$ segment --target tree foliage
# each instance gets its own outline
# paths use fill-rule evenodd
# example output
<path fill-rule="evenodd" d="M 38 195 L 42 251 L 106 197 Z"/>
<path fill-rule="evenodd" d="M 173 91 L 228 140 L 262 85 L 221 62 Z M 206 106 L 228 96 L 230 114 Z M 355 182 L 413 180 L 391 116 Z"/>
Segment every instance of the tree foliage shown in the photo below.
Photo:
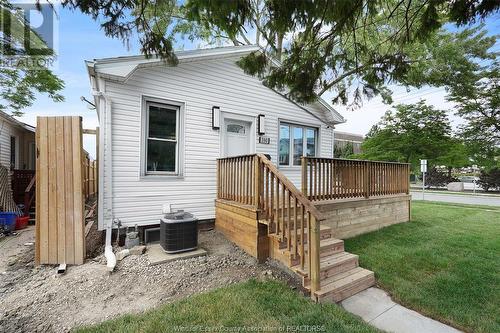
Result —
<path fill-rule="evenodd" d="M 425 184 L 427 188 L 433 188 L 431 187 L 437 188 L 445 186 L 450 183 L 453 182 L 458 182 L 459 180 L 446 173 L 442 171 L 437 169 L 436 167 L 431 167 L 426 174 L 425 180 Z"/>
<path fill-rule="evenodd" d="M 500 155 L 500 65 L 496 59 L 485 64 L 471 75 L 461 80 L 451 82 L 448 99 L 456 104 L 456 114 L 463 118 L 465 122 L 460 128 L 459 133 L 465 140 L 476 162 L 481 165 L 488 167 L 492 167 L 499 164 Z"/>
<path fill-rule="evenodd" d="M 500 167 L 495 167 L 497 168 L 493 168 L 490 170 L 482 170 L 479 179 L 478 183 L 485 191 L 494 190 L 500 190 Z"/>
<path fill-rule="evenodd" d="M 332 101 L 357 106 L 366 98 L 381 95 L 386 102 L 392 101 L 388 83 L 397 83 L 407 86 L 419 87 L 425 84 L 440 86 L 471 70 L 471 58 L 489 57 L 486 51 L 495 40 L 474 29 L 461 34 L 448 33 L 441 29 L 446 22 L 463 25 L 483 18 L 499 9 L 500 3 L 495 1 L 457 0 L 452 2 L 443 0 L 393 0 L 381 1 L 359 0 L 327 1 L 243 0 L 189 0 L 185 1 L 165 0 L 148 1 L 142 0 L 74 0 L 62 2 L 67 7 L 79 10 L 100 21 L 106 35 L 127 40 L 135 34 L 139 37 L 143 53 L 148 56 L 157 55 L 174 65 L 177 60 L 172 46 L 178 36 L 187 36 L 192 40 L 200 38 L 210 43 L 227 42 L 237 45 L 254 43 L 262 46 L 265 54 L 252 54 L 239 63 L 248 73 L 261 76 L 269 87 L 285 90 L 296 101 L 307 102 L 327 92 L 333 94 Z M 443 67 L 447 67 L 447 75 L 442 75 Z"/>
<path fill-rule="evenodd" d="M 351 158 L 354 154 L 354 146 L 352 142 L 348 141 L 346 142 L 335 142 L 334 147 L 334 157 L 337 158 Z"/>
<path fill-rule="evenodd" d="M 414 167 L 419 166 L 419 159 L 427 159 L 434 164 L 456 167 L 466 165 L 468 161 L 466 157 L 456 155 L 464 151 L 460 142 L 452 137 L 451 126 L 446 111 L 436 109 L 432 106 L 426 105 L 423 100 L 415 104 L 401 104 L 386 112 L 380 122 L 373 126 L 362 145 L 362 157 L 374 160 L 384 160 L 411 163 Z"/>
<path fill-rule="evenodd" d="M 22 109 L 31 106 L 35 99 L 35 93 L 46 93 L 53 101 L 62 101 L 63 97 L 59 92 L 63 89 L 64 85 L 63 81 L 56 77 L 52 71 L 45 67 L 32 67 L 24 65 L 20 62 L 15 66 L 0 66 L 0 111 L 9 111 L 14 115 L 22 115 Z M 16 6 L 5 0 L 0 0 L 0 20 L 2 23 L 0 26 L 0 48 L 3 57 L 12 57 L 14 60 L 17 57 L 34 57 L 38 56 L 49 57 L 54 57 L 53 50 L 39 46 L 45 45 L 44 40 L 32 30 L 28 29 L 30 45 L 35 47 L 25 47 L 25 28 L 28 24 L 23 16 L 16 12 Z"/>

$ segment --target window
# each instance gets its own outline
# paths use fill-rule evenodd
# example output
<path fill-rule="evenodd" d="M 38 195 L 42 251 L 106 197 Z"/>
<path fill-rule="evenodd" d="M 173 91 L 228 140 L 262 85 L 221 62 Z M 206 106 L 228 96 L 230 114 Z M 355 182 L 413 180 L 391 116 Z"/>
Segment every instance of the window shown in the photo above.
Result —
<path fill-rule="evenodd" d="M 279 138 L 280 136 L 279 143 L 279 164 L 282 165 L 289 165 L 290 142 L 290 129 L 289 125 L 284 125 L 283 123 L 280 127 Z"/>
<path fill-rule="evenodd" d="M 177 174 L 179 162 L 179 119 L 180 107 L 175 105 L 163 104 L 152 102 L 146 102 L 146 126 L 145 154 L 146 174 Z"/>
<path fill-rule="evenodd" d="M 301 156 L 315 156 L 317 147 L 317 129 L 298 125 L 286 124 L 280 124 L 279 139 L 279 165 L 284 166 L 297 166 L 301 164 Z"/>
<path fill-rule="evenodd" d="M 228 124 L 226 129 L 228 133 L 245 134 L 245 126 L 237 124 Z"/>

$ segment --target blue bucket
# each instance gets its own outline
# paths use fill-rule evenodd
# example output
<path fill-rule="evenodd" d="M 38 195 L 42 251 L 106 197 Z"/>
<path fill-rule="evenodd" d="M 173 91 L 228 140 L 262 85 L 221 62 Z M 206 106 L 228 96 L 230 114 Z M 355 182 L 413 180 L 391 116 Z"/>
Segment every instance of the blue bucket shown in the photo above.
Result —
<path fill-rule="evenodd" d="M 6 230 L 11 232 L 15 230 L 16 220 L 18 216 L 18 214 L 13 212 L 0 212 L 0 226 L 1 226 Z"/>

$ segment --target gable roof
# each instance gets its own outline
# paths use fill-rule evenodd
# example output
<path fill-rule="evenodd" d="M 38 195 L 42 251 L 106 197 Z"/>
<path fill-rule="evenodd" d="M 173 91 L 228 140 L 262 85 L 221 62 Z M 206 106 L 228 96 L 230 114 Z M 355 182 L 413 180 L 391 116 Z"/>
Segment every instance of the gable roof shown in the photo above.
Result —
<path fill-rule="evenodd" d="M 108 58 L 96 59 L 92 61 L 85 61 L 89 76 L 97 76 L 110 80 L 124 83 L 138 70 L 142 68 L 165 65 L 165 61 L 156 56 L 147 59 L 143 54 L 138 56 L 129 56 Z M 227 57 L 242 56 L 257 51 L 261 51 L 261 47 L 254 45 L 247 45 L 243 46 L 234 46 L 192 50 L 186 51 L 177 51 L 176 55 L 180 63 L 186 63 L 194 61 L 216 59 Z M 281 92 L 273 89 L 276 92 L 323 122 L 328 125 L 336 125 L 346 121 L 336 110 L 320 97 L 315 102 L 307 104 L 298 103 L 291 99 Z"/>
<path fill-rule="evenodd" d="M 0 111 L 0 118 L 1 118 L 16 126 L 17 126 L 23 129 L 34 133 L 36 129 L 35 127 L 22 122 L 14 118 L 13 116 L 6 113 L 2 111 Z"/>

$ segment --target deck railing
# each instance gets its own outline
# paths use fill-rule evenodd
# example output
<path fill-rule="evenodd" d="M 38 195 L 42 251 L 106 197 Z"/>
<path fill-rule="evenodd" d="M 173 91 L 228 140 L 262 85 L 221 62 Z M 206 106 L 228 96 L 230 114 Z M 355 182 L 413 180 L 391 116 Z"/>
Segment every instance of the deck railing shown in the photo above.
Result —
<path fill-rule="evenodd" d="M 302 270 L 307 271 L 311 281 L 311 295 L 320 288 L 320 221 L 325 218 L 318 210 L 276 167 L 267 157 L 261 154 L 255 154 L 218 159 L 217 176 L 217 198 L 235 201 L 247 205 L 252 205 L 260 211 L 260 219 L 267 221 L 269 228 L 269 233 L 276 235 L 281 242 L 285 242 L 288 250 L 299 263 Z"/>
<path fill-rule="evenodd" d="M 12 171 L 11 181 L 14 200 L 16 204 L 24 204 L 25 190 L 29 185 L 35 175 L 35 170 L 20 170 L 16 169 Z"/>
<path fill-rule="evenodd" d="M 329 158 L 302 157 L 302 192 L 311 200 L 326 200 L 361 197 L 367 198 L 375 196 L 380 196 L 404 193 L 409 193 L 409 164 L 403 163 L 383 162 Z"/>
<path fill-rule="evenodd" d="M 24 216 L 29 216 L 30 214 L 31 208 L 33 205 L 35 200 L 36 194 L 36 190 L 35 192 L 36 184 L 35 186 L 36 181 L 36 177 L 34 174 L 29 184 L 26 188 L 24 194 L 24 213 L 23 211 Z"/>

